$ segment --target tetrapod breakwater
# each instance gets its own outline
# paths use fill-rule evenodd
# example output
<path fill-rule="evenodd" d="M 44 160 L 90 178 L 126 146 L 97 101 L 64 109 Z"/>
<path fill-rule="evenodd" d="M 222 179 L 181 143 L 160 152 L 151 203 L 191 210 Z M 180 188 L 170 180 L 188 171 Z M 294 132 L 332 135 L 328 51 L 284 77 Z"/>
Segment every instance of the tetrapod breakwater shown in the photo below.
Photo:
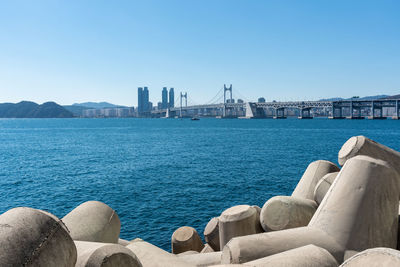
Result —
<path fill-rule="evenodd" d="M 318 160 L 310 163 L 290 196 L 276 196 L 267 200 L 262 208 L 247 203 L 229 208 L 212 217 L 203 231 L 203 240 L 197 230 L 189 226 L 182 226 L 171 234 L 171 252 L 165 251 L 139 238 L 128 241 L 119 238 L 121 225 L 117 212 L 104 203 L 96 201 L 84 202 L 62 218 L 58 218 L 48 212 L 27 207 L 16 207 L 0 215 L 0 266 L 142 266 L 146 267 L 199 266 L 294 266 L 306 267 L 327 266 L 400 266 L 399 236 L 400 158 L 400 153 L 363 136 L 356 136 L 349 139 L 342 147 L 338 153 L 339 166 L 325 160 Z"/>

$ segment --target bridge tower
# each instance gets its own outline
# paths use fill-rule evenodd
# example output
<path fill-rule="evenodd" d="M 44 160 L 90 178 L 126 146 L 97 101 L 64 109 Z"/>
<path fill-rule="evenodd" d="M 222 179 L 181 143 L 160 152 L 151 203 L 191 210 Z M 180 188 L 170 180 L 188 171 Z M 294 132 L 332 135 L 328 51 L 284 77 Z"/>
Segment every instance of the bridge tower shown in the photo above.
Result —
<path fill-rule="evenodd" d="M 181 91 L 180 96 L 180 116 L 182 119 L 182 98 L 185 98 L 185 107 L 187 107 L 187 92 L 183 93 Z"/>
<path fill-rule="evenodd" d="M 230 99 L 229 97 L 230 103 L 232 103 L 232 84 L 230 84 L 230 87 L 227 87 L 224 83 L 224 103 L 226 103 L 226 94 L 229 90 L 230 95 Z"/>
<path fill-rule="evenodd" d="M 229 87 L 227 87 L 224 83 L 224 101 L 223 105 L 224 103 L 223 110 L 223 116 L 221 117 L 226 117 L 226 99 L 227 101 L 226 96 L 227 92 L 231 93 L 230 94 L 229 97 L 230 95 L 229 102 L 232 103 L 233 103 L 232 92 L 232 85 L 231 83 Z"/>

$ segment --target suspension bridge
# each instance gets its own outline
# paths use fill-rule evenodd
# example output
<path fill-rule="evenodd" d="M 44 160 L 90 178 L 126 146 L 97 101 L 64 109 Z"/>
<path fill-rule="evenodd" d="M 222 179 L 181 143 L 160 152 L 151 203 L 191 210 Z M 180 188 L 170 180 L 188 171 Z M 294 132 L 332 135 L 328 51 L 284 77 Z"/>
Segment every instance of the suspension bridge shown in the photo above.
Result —
<path fill-rule="evenodd" d="M 195 117 L 239 118 L 251 119 L 266 118 L 284 119 L 288 117 L 296 117 L 300 119 L 311 119 L 315 117 L 328 117 L 334 119 L 387 119 L 385 118 L 399 119 L 399 103 L 400 99 L 357 100 L 323 101 L 287 101 L 281 102 L 277 101 L 267 102 L 250 102 L 238 92 L 236 92 L 236 103 L 233 97 L 233 89 L 231 84 L 228 88 L 225 84 L 212 99 L 205 104 L 196 104 L 190 97 L 187 92 L 181 92 L 174 103 L 180 103 L 180 107 L 174 107 L 166 109 L 155 110 L 151 112 L 152 117 L 174 118 Z M 188 106 L 188 98 L 190 103 Z"/>

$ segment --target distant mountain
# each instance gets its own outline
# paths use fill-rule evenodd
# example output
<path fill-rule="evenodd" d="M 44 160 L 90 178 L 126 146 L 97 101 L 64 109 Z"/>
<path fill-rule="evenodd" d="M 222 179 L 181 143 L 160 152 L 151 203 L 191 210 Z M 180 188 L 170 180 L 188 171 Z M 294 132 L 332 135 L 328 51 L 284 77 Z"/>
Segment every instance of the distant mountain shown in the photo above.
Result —
<path fill-rule="evenodd" d="M 36 103 L 27 101 L 23 101 L 15 104 L 13 103 L 6 103 L 0 104 L 0 118 L 70 118 L 75 116 L 72 113 L 54 102 L 47 102 L 40 105 Z"/>
<path fill-rule="evenodd" d="M 389 97 L 385 97 L 385 99 L 400 99 L 400 94 L 396 95 L 390 96 Z"/>
<path fill-rule="evenodd" d="M 333 97 L 335 98 L 322 99 L 319 101 L 332 101 L 349 100 L 375 100 L 385 98 L 385 99 L 391 96 L 387 95 L 377 95 L 375 96 L 371 96 L 359 97 L 347 98 Z"/>
<path fill-rule="evenodd" d="M 345 99 L 338 97 L 334 97 L 336 98 L 331 98 L 321 99 L 318 101 L 338 101 L 343 100 Z"/>
<path fill-rule="evenodd" d="M 75 103 L 71 106 L 77 106 L 84 107 L 87 109 L 94 109 L 111 108 L 125 107 L 127 106 L 116 105 L 106 102 L 86 102 L 82 103 Z"/>

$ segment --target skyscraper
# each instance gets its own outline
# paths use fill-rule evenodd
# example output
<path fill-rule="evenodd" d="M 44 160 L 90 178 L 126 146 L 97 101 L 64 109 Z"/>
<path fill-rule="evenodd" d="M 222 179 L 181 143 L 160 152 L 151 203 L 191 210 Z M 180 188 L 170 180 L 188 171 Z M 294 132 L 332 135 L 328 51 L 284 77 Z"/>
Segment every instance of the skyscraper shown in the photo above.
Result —
<path fill-rule="evenodd" d="M 143 112 L 148 112 L 150 111 L 149 98 L 149 92 L 148 87 L 144 87 L 143 92 L 143 99 L 142 97 L 143 105 Z"/>
<path fill-rule="evenodd" d="M 167 87 L 163 87 L 162 94 L 162 104 L 161 108 L 163 109 L 167 109 L 168 107 L 168 94 Z"/>
<path fill-rule="evenodd" d="M 174 107 L 174 88 L 170 88 L 169 95 L 169 106 L 170 108 Z"/>
<path fill-rule="evenodd" d="M 138 87 L 138 106 L 137 110 L 138 114 L 141 114 L 143 111 L 143 89 L 142 87 Z"/>

